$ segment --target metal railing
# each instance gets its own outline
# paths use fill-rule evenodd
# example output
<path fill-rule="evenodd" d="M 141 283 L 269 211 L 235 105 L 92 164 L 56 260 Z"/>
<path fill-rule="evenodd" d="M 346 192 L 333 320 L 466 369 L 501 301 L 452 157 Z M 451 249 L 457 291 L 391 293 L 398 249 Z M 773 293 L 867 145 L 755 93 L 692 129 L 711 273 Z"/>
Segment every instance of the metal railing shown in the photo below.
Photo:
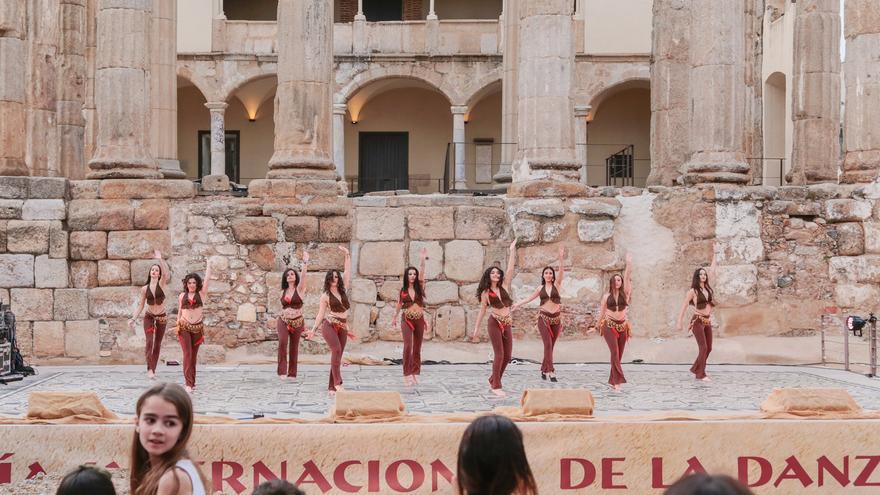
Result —
<path fill-rule="evenodd" d="M 606 170 L 606 185 L 611 186 L 634 186 L 634 145 L 629 145 L 605 158 Z"/>
<path fill-rule="evenodd" d="M 846 371 L 865 373 L 868 377 L 876 377 L 878 361 L 877 356 L 877 351 L 879 344 L 877 330 L 877 321 L 872 313 L 861 329 L 855 330 L 848 328 L 846 323 L 841 324 L 836 317 L 830 326 L 823 323 L 821 331 L 821 361 L 823 365 L 842 365 Z"/>

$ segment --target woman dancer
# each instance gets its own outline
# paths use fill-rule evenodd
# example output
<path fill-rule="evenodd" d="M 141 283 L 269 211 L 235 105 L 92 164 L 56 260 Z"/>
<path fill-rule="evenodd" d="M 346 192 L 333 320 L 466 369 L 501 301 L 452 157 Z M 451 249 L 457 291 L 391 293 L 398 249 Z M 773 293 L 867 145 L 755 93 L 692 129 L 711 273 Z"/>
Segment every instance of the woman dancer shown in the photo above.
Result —
<path fill-rule="evenodd" d="M 195 387 L 197 355 L 200 345 L 204 342 L 203 303 L 207 296 L 209 282 L 211 278 L 211 264 L 207 262 L 204 282 L 197 273 L 190 273 L 183 278 L 183 291 L 179 297 L 179 304 L 177 325 L 178 337 L 183 352 L 185 388 L 188 393 L 192 393 Z"/>
<path fill-rule="evenodd" d="M 494 352 L 492 372 L 489 381 L 492 393 L 503 398 L 506 394 L 502 388 L 502 376 L 512 356 L 512 318 L 510 312 L 510 308 L 513 302 L 509 294 L 510 282 L 512 280 L 516 254 L 516 238 L 509 247 L 507 273 L 496 267 L 491 267 L 485 270 L 478 285 L 477 292 L 477 297 L 480 301 L 481 307 L 474 326 L 472 342 L 480 342 L 480 324 L 489 306 L 493 307 L 488 321 L 487 330 Z"/>
<path fill-rule="evenodd" d="M 677 328 L 682 329 L 683 317 L 688 306 L 693 305 L 695 310 L 690 321 L 688 332 L 692 333 L 698 344 L 698 355 L 690 370 L 697 380 L 712 381 L 706 374 L 706 368 L 708 356 L 712 349 L 712 336 L 711 316 L 714 305 L 714 294 L 709 282 L 710 273 L 714 279 L 716 266 L 714 254 L 713 259 L 708 271 L 704 268 L 697 268 L 693 274 L 691 287 L 688 291 L 678 317 Z"/>
<path fill-rule="evenodd" d="M 349 335 L 352 339 L 356 336 L 348 331 L 347 318 L 350 305 L 345 292 L 350 280 L 350 270 L 351 258 L 349 250 L 342 246 L 338 248 L 345 253 L 344 272 L 340 274 L 339 270 L 330 270 L 326 274 L 318 311 L 313 328 L 307 333 L 306 338 L 311 339 L 320 324 L 323 337 L 331 351 L 331 363 L 328 389 L 331 395 L 343 389 L 342 384 L 341 365 L 343 352 Z"/>
<path fill-rule="evenodd" d="M 392 326 L 396 329 L 398 325 L 398 316 L 402 307 L 404 311 L 400 323 L 404 345 L 403 354 L 403 368 L 404 380 L 407 385 L 414 385 L 418 383 L 418 376 L 420 372 L 422 340 L 427 327 L 424 316 L 425 284 L 424 275 L 427 256 L 427 248 L 422 248 L 420 252 L 420 261 L 418 269 L 411 266 L 405 269 L 403 283 L 398 302 L 392 322 Z"/>
<path fill-rule="evenodd" d="M 309 261 L 309 253 L 303 251 L 302 274 L 291 268 L 286 269 L 283 273 L 281 282 L 282 294 L 281 299 L 282 309 L 281 313 L 276 319 L 276 328 L 279 344 L 277 374 L 281 380 L 285 380 L 297 377 L 298 350 L 300 337 L 304 331 L 304 321 L 302 309 L 306 287 L 307 273 L 307 268 Z"/>
<path fill-rule="evenodd" d="M 551 382 L 557 382 L 553 360 L 553 353 L 555 344 L 562 330 L 561 319 L 561 300 L 560 291 L 562 287 L 564 272 L 563 262 L 564 258 L 564 247 L 559 247 L 559 274 L 549 265 L 542 270 L 542 284 L 526 299 L 514 304 L 510 310 L 514 311 L 520 307 L 531 302 L 536 298 L 540 297 L 540 308 L 538 316 L 537 326 L 543 342 L 544 352 L 541 370 L 541 377 L 544 381 L 549 376 Z"/>
<path fill-rule="evenodd" d="M 143 327 L 146 340 L 145 353 L 147 369 L 147 375 L 149 379 L 154 379 L 162 341 L 166 330 L 167 314 L 165 303 L 169 270 L 159 251 L 155 249 L 154 256 L 159 262 L 150 267 L 147 281 L 140 291 L 140 299 L 137 309 L 129 321 L 129 325 L 132 329 L 146 302 L 147 307 L 143 321 Z"/>
<path fill-rule="evenodd" d="M 627 317 L 628 308 L 631 302 L 631 256 L 627 254 L 624 275 L 616 274 L 611 277 L 609 284 L 609 291 L 602 297 L 598 326 L 599 334 L 603 335 L 609 348 L 611 369 L 610 376 L 608 383 L 618 392 L 622 383 L 626 383 L 621 364 L 621 360 L 625 345 L 631 334 L 631 327 Z"/>

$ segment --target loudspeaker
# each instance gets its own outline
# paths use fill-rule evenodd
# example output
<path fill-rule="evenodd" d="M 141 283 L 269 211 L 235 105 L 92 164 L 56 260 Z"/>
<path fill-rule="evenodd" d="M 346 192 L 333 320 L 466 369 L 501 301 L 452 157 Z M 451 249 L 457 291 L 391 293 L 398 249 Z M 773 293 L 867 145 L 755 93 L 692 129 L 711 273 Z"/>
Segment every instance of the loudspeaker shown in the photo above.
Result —
<path fill-rule="evenodd" d="M 344 390 L 336 393 L 335 404 L 330 412 L 331 417 L 337 418 L 352 419 L 359 417 L 390 418 L 405 415 L 405 406 L 399 393 L 395 391 L 350 391 Z"/>
<path fill-rule="evenodd" d="M 548 414 L 592 416 L 594 409 L 594 399 L 590 391 L 585 389 L 526 389 L 523 393 L 521 401 L 524 416 L 534 416 Z"/>
<path fill-rule="evenodd" d="M 800 416 L 810 416 L 826 414 L 857 414 L 863 411 L 861 407 L 845 389 L 819 389 L 797 388 L 786 388 L 784 389 L 775 389 L 761 406 L 761 410 L 766 413 L 785 413 Z"/>

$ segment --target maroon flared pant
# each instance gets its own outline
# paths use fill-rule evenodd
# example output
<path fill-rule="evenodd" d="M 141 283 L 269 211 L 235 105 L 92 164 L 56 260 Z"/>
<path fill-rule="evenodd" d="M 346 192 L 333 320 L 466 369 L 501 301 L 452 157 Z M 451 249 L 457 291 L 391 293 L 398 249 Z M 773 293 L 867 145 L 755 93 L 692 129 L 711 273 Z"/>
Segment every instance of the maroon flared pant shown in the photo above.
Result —
<path fill-rule="evenodd" d="M 403 376 L 420 375 L 421 359 L 421 350 L 423 339 L 427 324 L 424 317 L 415 320 L 407 319 L 405 315 L 401 315 L 401 327 L 403 342 Z"/>
<path fill-rule="evenodd" d="M 492 374 L 489 380 L 490 385 L 492 389 L 502 389 L 502 376 L 508 364 L 512 357 L 512 328 L 508 327 L 502 327 L 495 318 L 490 316 L 488 320 L 488 335 L 493 348 L 493 359 Z"/>
<path fill-rule="evenodd" d="M 279 317 L 277 320 L 276 329 L 278 336 L 278 357 L 277 374 L 280 376 L 297 377 L 298 351 L 300 338 L 304 330 L 304 325 L 291 330 L 286 323 Z"/>

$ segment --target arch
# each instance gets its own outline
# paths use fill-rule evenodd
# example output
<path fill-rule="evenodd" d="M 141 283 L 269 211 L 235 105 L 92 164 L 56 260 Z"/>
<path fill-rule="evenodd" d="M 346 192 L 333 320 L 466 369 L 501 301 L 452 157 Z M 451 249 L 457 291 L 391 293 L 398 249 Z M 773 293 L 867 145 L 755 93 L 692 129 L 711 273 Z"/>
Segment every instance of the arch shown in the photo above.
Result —
<path fill-rule="evenodd" d="M 603 102 L 616 94 L 626 90 L 638 88 L 645 89 L 650 89 L 650 79 L 643 77 L 633 77 L 617 81 L 599 90 L 590 100 L 589 104 L 591 108 L 587 117 L 587 121 L 592 121 L 596 115 Z"/>
<path fill-rule="evenodd" d="M 188 67 L 179 65 L 177 71 L 177 77 L 186 81 L 196 88 L 207 101 L 213 101 L 212 98 L 216 93 L 214 90 L 214 85 L 208 80 L 198 76 Z"/>
<path fill-rule="evenodd" d="M 770 74 L 764 82 L 763 95 L 764 100 L 763 109 L 763 147 L 765 160 L 762 165 L 762 176 L 764 185 L 784 185 L 784 176 L 791 164 L 787 159 L 790 155 L 790 145 L 788 137 L 792 126 L 790 114 L 790 101 L 786 76 L 781 72 L 777 71 Z"/>
<path fill-rule="evenodd" d="M 337 92 L 335 103 L 347 103 L 352 97 L 365 88 L 377 82 L 387 79 L 410 79 L 418 81 L 444 96 L 451 105 L 460 100 L 456 98 L 457 93 L 445 83 L 439 73 L 426 70 L 419 70 L 410 66 L 403 66 L 399 67 L 372 68 L 358 74 L 347 83 L 341 86 Z"/>
<path fill-rule="evenodd" d="M 476 86 L 478 89 L 472 92 L 466 99 L 466 105 L 470 110 L 485 97 L 489 95 L 502 90 L 502 79 L 494 74 L 492 76 L 485 79 Z"/>
<path fill-rule="evenodd" d="M 238 72 L 226 80 L 220 89 L 222 99 L 218 101 L 227 101 L 238 91 L 243 87 L 255 81 L 270 77 L 275 77 L 277 81 L 277 67 L 273 64 L 258 64 L 254 70 L 249 70 L 242 72 Z"/>
<path fill-rule="evenodd" d="M 231 102 L 234 98 L 240 101 L 248 114 L 250 119 L 256 118 L 257 113 L 264 103 L 274 96 L 277 89 L 277 77 L 273 75 L 266 75 L 252 78 L 228 94 L 226 102 Z"/>

